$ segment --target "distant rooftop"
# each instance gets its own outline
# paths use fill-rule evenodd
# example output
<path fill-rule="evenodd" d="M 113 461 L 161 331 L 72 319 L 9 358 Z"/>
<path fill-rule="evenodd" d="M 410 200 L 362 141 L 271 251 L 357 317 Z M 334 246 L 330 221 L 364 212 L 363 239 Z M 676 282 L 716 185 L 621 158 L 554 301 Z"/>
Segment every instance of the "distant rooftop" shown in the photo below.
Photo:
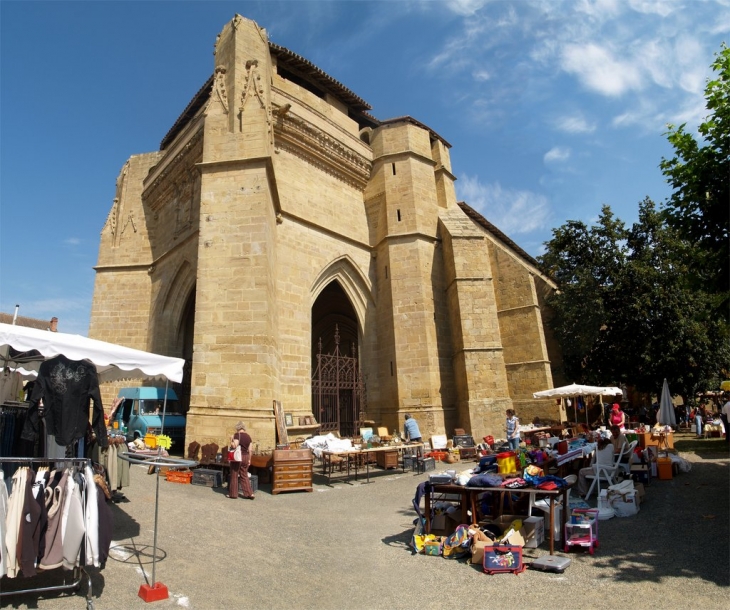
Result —
<path fill-rule="evenodd" d="M 15 323 L 15 325 L 43 330 L 51 330 L 52 325 L 57 326 L 57 318 L 53 318 L 52 320 L 41 320 L 33 318 L 21 316 L 17 316 Z M 0 312 L 0 323 L 13 324 L 13 314 L 9 314 Z"/>

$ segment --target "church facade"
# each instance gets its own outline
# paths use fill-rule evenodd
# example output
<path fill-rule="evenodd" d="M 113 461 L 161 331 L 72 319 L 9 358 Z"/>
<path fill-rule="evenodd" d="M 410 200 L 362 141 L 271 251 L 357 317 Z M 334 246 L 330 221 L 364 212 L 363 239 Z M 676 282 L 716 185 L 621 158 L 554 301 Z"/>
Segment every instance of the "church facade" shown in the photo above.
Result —
<path fill-rule="evenodd" d="M 213 73 L 161 142 L 159 151 L 131 156 L 119 173 L 113 205 L 101 235 L 89 336 L 187 360 L 185 379 L 179 391 L 188 407 L 187 442 L 225 442 L 238 419 L 244 421 L 260 449 L 276 446 L 274 400 L 291 416 L 290 437 L 306 433 L 313 418 L 325 430 L 351 434 L 364 422 L 401 430 L 406 412 L 416 418 L 425 437 L 464 428 L 478 440 L 487 433 L 502 437 L 505 408 L 514 408 L 524 421 L 537 416 L 557 417 L 552 404 L 532 399 L 532 392 L 553 387 L 551 362 L 560 357 L 546 328 L 545 298 L 556 286 L 539 271 L 534 260 L 472 208 L 456 198 L 447 140 L 410 116 L 378 121 L 362 99 L 302 57 L 269 41 L 265 29 L 237 15 L 216 38 Z"/>

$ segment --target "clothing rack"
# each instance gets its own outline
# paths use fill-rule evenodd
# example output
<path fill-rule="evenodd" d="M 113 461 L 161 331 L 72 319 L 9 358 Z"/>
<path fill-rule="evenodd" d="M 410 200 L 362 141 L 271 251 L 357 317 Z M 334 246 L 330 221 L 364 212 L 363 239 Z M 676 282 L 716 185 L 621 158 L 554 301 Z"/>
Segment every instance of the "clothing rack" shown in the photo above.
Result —
<path fill-rule="evenodd" d="M 82 565 L 73 567 L 73 582 L 52 586 L 20 589 L 11 591 L 0 591 L 0 598 L 31 593 L 41 593 L 57 591 L 77 590 L 80 586 L 82 579 L 86 579 L 87 584 L 86 593 L 86 600 L 87 610 L 94 610 L 91 577 Z M 0 465 L 4 463 L 11 463 L 28 466 L 35 464 L 49 466 L 53 464 L 62 464 L 66 467 L 71 466 L 81 470 L 86 466 L 91 466 L 91 460 L 87 458 L 81 458 L 11 457 L 0 457 Z M 85 521 L 86 509 L 86 489 L 84 488 L 82 495 L 82 509 Z M 81 544 L 81 549 L 85 547 L 87 533 L 85 531 Z"/>

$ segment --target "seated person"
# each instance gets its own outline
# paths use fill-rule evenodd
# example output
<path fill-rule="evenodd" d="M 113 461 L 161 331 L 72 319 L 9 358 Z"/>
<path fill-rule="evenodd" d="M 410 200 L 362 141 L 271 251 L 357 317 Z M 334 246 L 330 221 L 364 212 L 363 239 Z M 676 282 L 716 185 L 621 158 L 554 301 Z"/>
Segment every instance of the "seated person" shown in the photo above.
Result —
<path fill-rule="evenodd" d="M 598 441 L 597 448 L 594 454 L 593 464 L 609 466 L 613 466 L 615 460 L 613 446 L 610 438 L 603 437 Z M 586 495 L 590 486 L 586 475 L 593 475 L 595 471 L 592 464 L 591 466 L 580 469 L 578 476 L 578 482 L 577 487 L 579 495 L 582 497 Z"/>
<path fill-rule="evenodd" d="M 622 451 L 624 447 L 628 445 L 629 443 L 624 434 L 621 430 L 618 425 L 614 425 L 610 428 L 612 436 L 611 440 L 614 448 L 614 453 L 617 455 Z"/>

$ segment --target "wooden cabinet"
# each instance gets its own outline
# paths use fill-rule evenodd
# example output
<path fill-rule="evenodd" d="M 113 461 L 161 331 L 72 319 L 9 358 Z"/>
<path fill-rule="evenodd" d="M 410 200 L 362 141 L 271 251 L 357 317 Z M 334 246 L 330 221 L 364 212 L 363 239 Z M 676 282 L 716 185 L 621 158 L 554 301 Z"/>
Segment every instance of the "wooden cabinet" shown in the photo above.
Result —
<path fill-rule="evenodd" d="M 277 494 L 284 491 L 296 491 L 301 490 L 310 492 L 313 490 L 312 485 L 313 457 L 310 449 L 296 449 L 292 450 L 275 450 L 273 456 L 273 477 L 272 494 Z"/>
<path fill-rule="evenodd" d="M 398 468 L 398 451 L 394 450 L 395 451 L 378 451 L 376 454 L 376 461 L 378 466 L 385 469 L 394 468 Z"/>

